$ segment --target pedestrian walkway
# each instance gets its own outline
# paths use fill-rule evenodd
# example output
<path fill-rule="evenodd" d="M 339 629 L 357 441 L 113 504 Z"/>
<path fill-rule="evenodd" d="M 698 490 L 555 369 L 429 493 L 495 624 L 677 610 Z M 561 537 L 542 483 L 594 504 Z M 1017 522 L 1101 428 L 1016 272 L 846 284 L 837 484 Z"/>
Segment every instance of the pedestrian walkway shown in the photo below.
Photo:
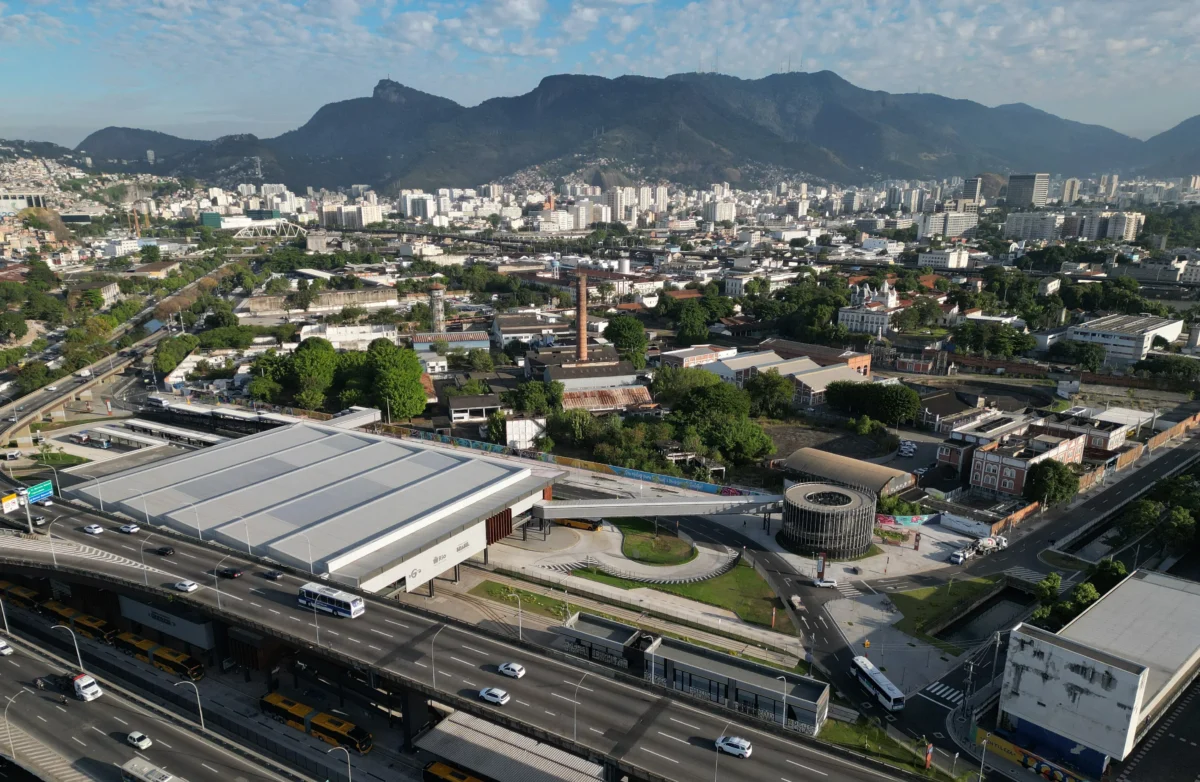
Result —
<path fill-rule="evenodd" d="M 864 593 L 860 590 L 849 583 L 839 583 L 836 589 L 844 598 L 852 598 L 860 596 Z"/>
<path fill-rule="evenodd" d="M 1013 567 L 1006 570 L 1001 574 L 1031 584 L 1037 584 L 1046 578 L 1049 574 L 1024 567 Z M 1060 575 L 1061 583 L 1059 589 L 1060 595 L 1067 591 L 1081 575 L 1081 570 L 1066 574 L 1061 571 L 1051 571 Z"/>
<path fill-rule="evenodd" d="M 927 696 L 942 700 L 949 704 L 954 705 L 960 702 L 964 696 L 962 691 L 940 682 L 935 682 L 924 689 L 922 693 Z"/>

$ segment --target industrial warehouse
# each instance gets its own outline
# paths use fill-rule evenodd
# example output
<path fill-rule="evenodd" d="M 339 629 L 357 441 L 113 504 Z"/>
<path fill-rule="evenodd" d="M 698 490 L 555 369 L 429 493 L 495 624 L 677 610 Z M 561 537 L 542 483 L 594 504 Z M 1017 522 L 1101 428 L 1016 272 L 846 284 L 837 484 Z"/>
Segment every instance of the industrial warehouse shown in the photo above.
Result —
<path fill-rule="evenodd" d="M 371 592 L 401 585 L 410 592 L 510 534 L 562 472 L 550 466 L 504 461 L 411 440 L 403 440 L 305 422 L 245 437 L 166 461 L 135 468 L 66 490 L 69 494 L 99 507 L 262 556 Z"/>

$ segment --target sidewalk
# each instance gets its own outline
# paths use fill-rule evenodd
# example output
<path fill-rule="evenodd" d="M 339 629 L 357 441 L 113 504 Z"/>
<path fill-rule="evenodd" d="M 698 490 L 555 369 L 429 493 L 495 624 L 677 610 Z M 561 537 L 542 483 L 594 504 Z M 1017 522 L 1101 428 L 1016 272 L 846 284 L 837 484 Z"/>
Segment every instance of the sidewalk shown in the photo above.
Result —
<path fill-rule="evenodd" d="M 736 654 L 753 657 L 783 668 L 793 668 L 805 652 L 799 639 L 748 625 L 735 617 L 718 616 L 718 623 L 710 620 L 697 625 L 718 628 L 723 632 L 740 635 L 744 631 L 757 637 L 740 640 L 651 616 L 642 611 L 618 607 L 582 594 L 569 587 L 565 591 L 478 568 L 463 568 L 460 583 L 438 580 L 436 596 L 432 599 L 410 594 L 397 595 L 398 601 L 431 608 L 477 624 L 494 623 L 515 637 L 518 620 L 518 606 L 469 595 L 469 591 L 484 581 L 492 581 L 522 590 L 569 602 L 571 606 L 612 617 L 619 621 L 684 638 Z M 569 579 L 580 582 L 586 587 L 597 587 L 620 592 L 619 599 L 627 603 L 633 593 L 648 592 L 652 595 L 648 607 L 661 614 L 672 610 L 671 598 L 695 607 L 695 602 L 652 590 L 622 590 L 582 579 Z M 532 629 L 548 633 L 544 638 L 548 646 L 560 637 L 550 629 L 561 624 L 559 620 L 528 612 L 521 612 L 520 622 L 526 636 Z M 537 577 L 559 575 L 549 571 L 539 571 Z M 787 651 L 785 653 L 762 647 L 768 644 Z M 712 612 L 729 613 L 713 607 Z"/>

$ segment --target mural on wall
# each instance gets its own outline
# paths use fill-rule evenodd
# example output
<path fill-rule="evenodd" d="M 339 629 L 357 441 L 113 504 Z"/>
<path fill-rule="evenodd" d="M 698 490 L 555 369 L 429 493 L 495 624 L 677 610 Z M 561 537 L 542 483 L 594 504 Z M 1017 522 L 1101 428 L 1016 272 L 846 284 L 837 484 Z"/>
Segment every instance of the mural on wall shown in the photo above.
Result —
<path fill-rule="evenodd" d="M 988 753 L 999 755 L 1035 773 L 1041 778 L 1055 782 L 1088 782 L 1085 778 L 1072 773 L 1064 768 L 1013 744 L 994 734 L 989 735 L 983 729 L 975 727 L 975 743 L 980 746 L 986 738 Z"/>
<path fill-rule="evenodd" d="M 877 524 L 886 525 L 918 526 L 935 522 L 940 514 L 912 515 L 898 515 L 876 514 L 875 520 Z"/>

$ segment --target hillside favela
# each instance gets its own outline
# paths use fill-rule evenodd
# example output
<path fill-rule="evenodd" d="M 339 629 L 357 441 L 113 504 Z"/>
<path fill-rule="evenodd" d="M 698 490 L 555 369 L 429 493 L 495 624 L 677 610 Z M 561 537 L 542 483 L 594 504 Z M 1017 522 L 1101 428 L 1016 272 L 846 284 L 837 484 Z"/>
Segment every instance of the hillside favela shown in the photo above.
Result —
<path fill-rule="evenodd" d="M 0 2 L 0 60 L 8 64 L 0 147 L 0 778 L 52 782 L 969 782 L 1196 782 L 1200 747 L 1200 0 L 1000 2 L 664 0 L 263 1 L 234 7 L 206 1 Z"/>

